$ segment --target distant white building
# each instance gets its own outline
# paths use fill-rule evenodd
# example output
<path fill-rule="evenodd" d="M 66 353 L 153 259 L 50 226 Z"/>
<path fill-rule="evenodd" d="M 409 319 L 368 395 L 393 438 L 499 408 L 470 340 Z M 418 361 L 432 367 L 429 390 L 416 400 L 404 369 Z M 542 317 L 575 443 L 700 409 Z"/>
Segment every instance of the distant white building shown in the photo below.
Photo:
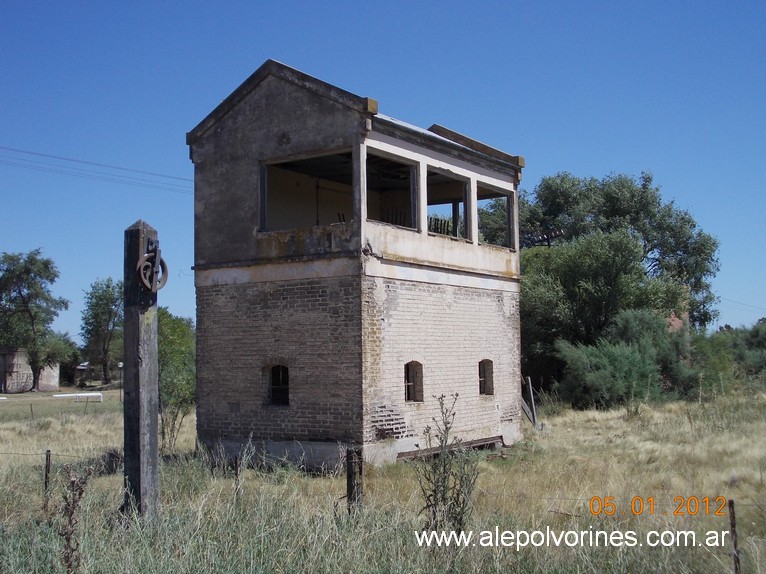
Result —
<path fill-rule="evenodd" d="M 31 368 L 27 360 L 27 356 L 25 350 L 0 347 L 0 393 L 17 393 L 31 390 L 33 378 Z M 52 367 L 44 368 L 40 375 L 38 391 L 59 391 L 59 375 L 60 369 L 58 363 Z"/>

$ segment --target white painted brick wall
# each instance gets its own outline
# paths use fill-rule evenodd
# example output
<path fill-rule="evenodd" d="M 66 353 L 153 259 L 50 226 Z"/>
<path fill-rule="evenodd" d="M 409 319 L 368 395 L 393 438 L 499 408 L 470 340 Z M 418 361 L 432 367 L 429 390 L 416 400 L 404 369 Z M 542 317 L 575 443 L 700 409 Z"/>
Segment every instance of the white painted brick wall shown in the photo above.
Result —
<path fill-rule="evenodd" d="M 372 422 L 374 413 L 383 409 L 402 415 L 411 436 L 420 436 L 439 414 L 437 396 L 458 393 L 454 431 L 463 441 L 501 435 L 501 420 L 520 422 L 519 396 L 520 392 L 518 321 L 518 293 L 378 278 L 366 278 L 364 283 L 365 359 L 365 439 L 372 440 L 379 431 Z M 404 364 L 413 360 L 421 362 L 424 373 L 424 403 L 406 402 L 404 391 Z M 478 363 L 485 358 L 493 361 L 494 396 L 479 395 Z"/>

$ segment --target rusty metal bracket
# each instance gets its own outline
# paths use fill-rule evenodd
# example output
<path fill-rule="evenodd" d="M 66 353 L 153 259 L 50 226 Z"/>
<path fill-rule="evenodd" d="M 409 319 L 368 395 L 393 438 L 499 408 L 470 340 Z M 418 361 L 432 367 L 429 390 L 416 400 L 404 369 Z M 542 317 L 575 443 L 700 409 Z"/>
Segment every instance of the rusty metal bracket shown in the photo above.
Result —
<path fill-rule="evenodd" d="M 150 238 L 147 242 L 147 249 L 145 254 L 140 257 L 137 266 L 137 272 L 142 283 L 145 287 L 153 293 L 157 293 L 166 284 L 168 275 L 168 267 L 166 263 L 162 258 L 158 240 L 154 240 Z"/>

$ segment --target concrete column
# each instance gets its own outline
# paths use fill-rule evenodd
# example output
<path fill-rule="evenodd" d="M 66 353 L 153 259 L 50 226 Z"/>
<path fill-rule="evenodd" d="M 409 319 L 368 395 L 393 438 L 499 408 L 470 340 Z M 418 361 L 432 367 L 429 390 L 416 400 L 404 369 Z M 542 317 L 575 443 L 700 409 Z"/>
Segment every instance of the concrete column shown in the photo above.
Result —
<path fill-rule="evenodd" d="M 468 183 L 468 187 L 466 211 L 466 216 L 469 233 L 469 238 L 474 245 L 478 244 L 479 233 L 478 224 L 477 186 L 477 181 L 475 178 L 471 178 Z"/>
<path fill-rule="evenodd" d="M 366 173 L 367 153 L 367 147 L 361 137 L 357 144 L 352 148 L 353 179 L 352 187 L 353 189 L 353 216 L 357 226 L 360 231 L 360 236 L 364 242 L 364 231 L 367 215 L 367 177 Z"/>
<path fill-rule="evenodd" d="M 428 216 L 427 193 L 427 164 L 422 161 L 417 165 L 418 183 L 418 217 L 419 223 L 418 225 L 420 233 L 424 235 L 428 233 Z"/>

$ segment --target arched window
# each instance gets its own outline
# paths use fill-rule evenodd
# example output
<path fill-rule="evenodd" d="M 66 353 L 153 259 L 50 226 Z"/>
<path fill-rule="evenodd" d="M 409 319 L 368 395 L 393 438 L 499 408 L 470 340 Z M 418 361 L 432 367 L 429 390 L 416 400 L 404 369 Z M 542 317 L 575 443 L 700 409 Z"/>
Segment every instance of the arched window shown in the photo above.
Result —
<path fill-rule="evenodd" d="M 486 359 L 479 362 L 479 395 L 494 395 L 493 374 L 493 361 Z"/>
<path fill-rule="evenodd" d="M 276 365 L 271 368 L 269 378 L 269 400 L 271 404 L 285 405 L 289 405 L 289 370 L 287 366 L 281 365 Z"/>
<path fill-rule="evenodd" d="M 405 400 L 409 402 L 423 402 L 423 365 L 416 361 L 411 361 L 404 365 Z"/>

